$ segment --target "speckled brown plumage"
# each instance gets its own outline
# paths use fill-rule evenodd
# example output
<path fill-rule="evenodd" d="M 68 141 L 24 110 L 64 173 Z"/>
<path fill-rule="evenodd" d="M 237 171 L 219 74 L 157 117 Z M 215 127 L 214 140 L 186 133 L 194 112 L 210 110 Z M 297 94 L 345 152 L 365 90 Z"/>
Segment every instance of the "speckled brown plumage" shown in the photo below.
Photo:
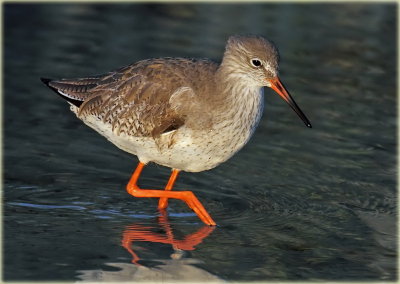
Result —
<path fill-rule="evenodd" d="M 217 65 L 212 62 L 204 60 L 196 60 L 165 58 L 159 59 L 144 60 L 103 75 L 94 76 L 89 78 L 66 79 L 49 82 L 49 86 L 54 88 L 76 100 L 84 102 L 80 105 L 78 116 L 83 120 L 90 115 L 96 116 L 105 123 L 110 125 L 117 134 L 123 133 L 137 137 L 149 136 L 156 137 L 167 131 L 179 128 L 184 124 L 188 109 L 182 109 L 183 105 L 191 108 L 194 103 L 190 94 L 186 98 L 180 94 L 181 100 L 174 105 L 169 102 L 170 97 L 178 92 L 183 85 L 194 90 L 204 90 L 205 79 L 215 72 Z M 186 78 L 197 76 L 198 80 L 191 82 Z"/>
<path fill-rule="evenodd" d="M 260 37 L 252 36 L 243 37 L 235 36 L 228 40 L 223 59 L 220 65 L 208 60 L 200 60 L 177 58 L 167 58 L 143 60 L 109 73 L 86 78 L 53 80 L 43 79 L 46 84 L 71 103 L 71 109 L 81 120 L 107 138 L 120 148 L 138 156 L 143 163 L 151 161 L 176 169 L 188 171 L 200 171 L 212 168 L 228 159 L 247 143 L 254 131 L 261 116 L 263 108 L 263 86 L 269 86 L 278 77 L 278 51 L 272 43 Z"/>

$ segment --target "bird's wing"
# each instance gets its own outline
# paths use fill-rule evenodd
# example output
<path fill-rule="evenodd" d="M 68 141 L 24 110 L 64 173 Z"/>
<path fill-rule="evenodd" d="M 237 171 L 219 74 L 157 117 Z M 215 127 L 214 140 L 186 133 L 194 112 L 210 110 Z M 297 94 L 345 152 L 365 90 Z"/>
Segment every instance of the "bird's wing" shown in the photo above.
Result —
<path fill-rule="evenodd" d="M 82 120 L 87 116 L 92 115 L 111 125 L 114 131 L 118 133 L 124 133 L 134 136 L 149 136 L 156 137 L 166 132 L 174 130 L 184 125 L 187 112 L 191 105 L 195 104 L 196 98 L 195 93 L 185 80 L 185 75 L 177 69 L 175 65 L 182 66 L 182 61 L 179 65 L 175 61 L 155 60 L 140 61 L 140 62 L 103 75 L 70 80 L 66 79 L 48 82 L 48 86 L 52 88 L 61 95 L 72 101 L 69 101 L 79 107 L 78 115 Z M 191 61 L 185 61 L 188 65 Z"/>
<path fill-rule="evenodd" d="M 184 118 L 186 124 L 189 128 L 194 129 L 202 129 L 210 127 L 212 116 L 209 112 L 209 109 L 206 102 L 197 96 L 193 89 L 189 87 L 180 87 L 170 96 L 169 103 L 171 107 L 180 117 Z"/>

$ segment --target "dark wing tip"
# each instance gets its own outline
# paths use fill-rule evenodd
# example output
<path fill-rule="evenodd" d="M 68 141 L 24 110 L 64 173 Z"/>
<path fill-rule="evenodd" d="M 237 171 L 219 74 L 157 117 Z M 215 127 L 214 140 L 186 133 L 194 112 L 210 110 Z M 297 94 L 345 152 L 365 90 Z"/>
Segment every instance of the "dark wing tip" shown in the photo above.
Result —
<path fill-rule="evenodd" d="M 40 79 L 45 85 L 49 86 L 49 82 L 53 81 L 51 80 L 53 79 L 45 78 L 40 78 Z"/>
<path fill-rule="evenodd" d="M 66 96 L 60 93 L 58 89 L 50 85 L 50 82 L 54 80 L 47 78 L 42 78 L 41 76 L 40 80 L 47 86 L 55 92 L 64 99 L 76 106 L 79 107 L 82 105 L 83 101 L 77 100 Z"/>

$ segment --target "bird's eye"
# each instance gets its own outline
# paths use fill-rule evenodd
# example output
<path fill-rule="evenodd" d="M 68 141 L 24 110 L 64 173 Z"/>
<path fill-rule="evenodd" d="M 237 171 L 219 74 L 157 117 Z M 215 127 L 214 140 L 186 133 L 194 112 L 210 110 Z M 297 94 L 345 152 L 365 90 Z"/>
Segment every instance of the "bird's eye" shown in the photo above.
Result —
<path fill-rule="evenodd" d="M 262 66 L 261 60 L 260 60 L 256 58 L 252 59 L 251 58 L 251 63 L 254 67 L 258 67 L 257 68 Z"/>

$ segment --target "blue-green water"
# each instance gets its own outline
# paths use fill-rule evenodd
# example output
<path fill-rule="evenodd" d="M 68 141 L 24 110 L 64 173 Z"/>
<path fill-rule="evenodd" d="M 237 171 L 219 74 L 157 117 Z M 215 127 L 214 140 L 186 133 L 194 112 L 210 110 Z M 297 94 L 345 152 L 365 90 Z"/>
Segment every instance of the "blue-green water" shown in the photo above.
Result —
<path fill-rule="evenodd" d="M 3 160 L 3 279 L 9 281 L 52 280 L 65 281 L 88 280 L 104 281 L 173 280 L 203 281 L 288 280 L 393 280 L 397 278 L 397 160 L 396 155 L 397 53 L 396 44 L 397 4 L 271 4 L 29 4 L 4 4 L 3 9 L 4 22 L 3 61 Z M 216 229 L 208 229 L 181 201 L 171 201 L 168 218 L 159 215 L 156 200 L 134 198 L 126 193 L 125 186 L 137 162 L 135 157 L 121 151 L 78 120 L 63 101 L 40 82 L 39 77 L 77 77 L 103 73 L 145 58 L 169 56 L 221 58 L 226 40 L 231 34 L 260 34 L 274 41 L 280 50 L 282 60 L 280 77 L 313 124 L 313 129 L 306 128 L 293 111 L 271 89 L 265 90 L 265 112 L 255 135 L 246 147 L 229 161 L 213 170 L 195 174 L 182 172 L 176 188 L 193 190 L 219 225 Z M 170 170 L 159 165 L 146 166 L 141 182 L 143 187 L 164 188 Z"/>

